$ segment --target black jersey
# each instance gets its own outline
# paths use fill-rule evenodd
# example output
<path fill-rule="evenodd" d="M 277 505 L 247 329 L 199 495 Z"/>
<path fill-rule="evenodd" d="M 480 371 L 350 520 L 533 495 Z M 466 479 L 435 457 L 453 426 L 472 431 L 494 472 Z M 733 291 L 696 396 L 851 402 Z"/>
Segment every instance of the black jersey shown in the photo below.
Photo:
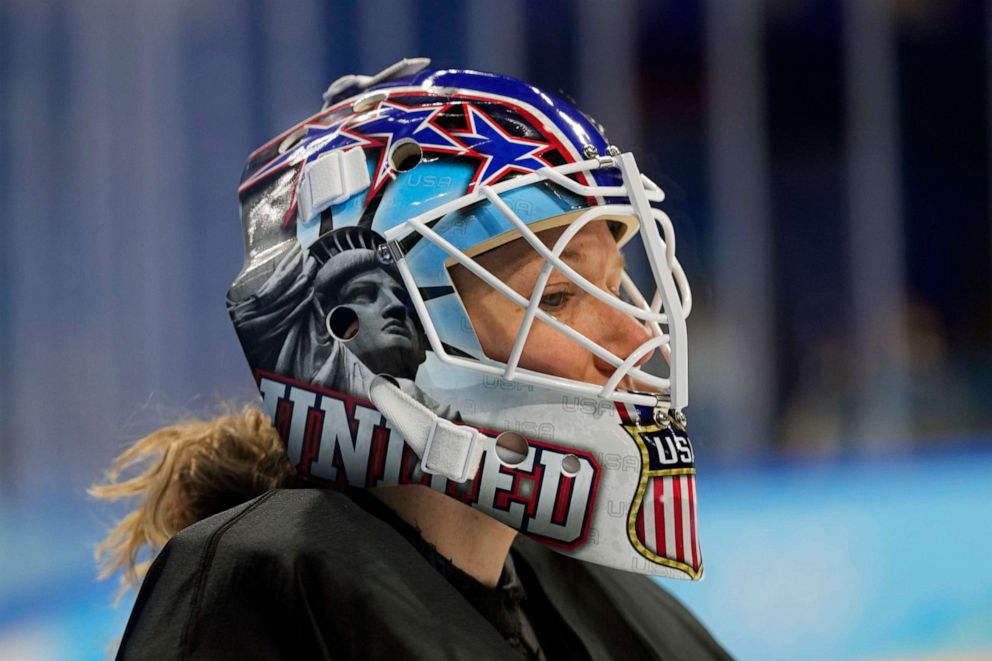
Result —
<path fill-rule="evenodd" d="M 474 596 L 449 573 L 426 560 L 423 549 L 393 522 L 337 491 L 313 489 L 275 490 L 178 532 L 160 553 L 144 579 L 119 649 L 119 659 L 521 659 L 520 645 L 513 645 Z M 522 590 L 527 620 L 546 659 L 723 659 L 730 658 L 694 616 L 675 599 L 645 577 L 587 564 L 558 554 L 520 535 L 510 554 Z"/>

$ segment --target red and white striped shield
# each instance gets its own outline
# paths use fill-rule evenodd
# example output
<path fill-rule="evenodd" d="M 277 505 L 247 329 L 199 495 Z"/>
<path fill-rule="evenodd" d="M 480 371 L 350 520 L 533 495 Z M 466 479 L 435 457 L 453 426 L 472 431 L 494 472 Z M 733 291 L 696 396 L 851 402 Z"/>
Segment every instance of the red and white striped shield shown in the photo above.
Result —
<path fill-rule="evenodd" d="M 702 565 L 696 523 L 696 491 L 694 474 L 649 476 L 644 482 L 643 493 L 638 496 L 640 503 L 635 502 L 634 535 L 641 546 L 638 550 L 648 558 L 667 565 L 681 568 L 692 576 L 700 572 Z"/>
<path fill-rule="evenodd" d="M 703 569 L 697 529 L 697 504 L 694 458 L 690 442 L 684 431 L 672 424 L 665 428 L 656 425 L 648 426 L 630 424 L 623 426 L 638 445 L 642 459 L 640 482 L 629 511 L 628 534 L 631 542 L 637 551 L 650 561 L 683 571 L 692 579 L 701 578 Z"/>

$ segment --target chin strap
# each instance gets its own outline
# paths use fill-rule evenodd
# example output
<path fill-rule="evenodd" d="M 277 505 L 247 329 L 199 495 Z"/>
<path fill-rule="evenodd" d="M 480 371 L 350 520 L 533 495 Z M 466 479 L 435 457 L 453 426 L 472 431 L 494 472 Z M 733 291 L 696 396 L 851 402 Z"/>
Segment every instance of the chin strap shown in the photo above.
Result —
<path fill-rule="evenodd" d="M 462 483 L 474 477 L 477 473 L 483 450 L 481 442 L 485 435 L 470 426 L 456 424 L 440 416 L 402 390 L 389 377 L 375 376 L 369 389 L 370 400 L 421 459 L 421 468 L 425 473 L 442 475 L 455 482 Z"/>

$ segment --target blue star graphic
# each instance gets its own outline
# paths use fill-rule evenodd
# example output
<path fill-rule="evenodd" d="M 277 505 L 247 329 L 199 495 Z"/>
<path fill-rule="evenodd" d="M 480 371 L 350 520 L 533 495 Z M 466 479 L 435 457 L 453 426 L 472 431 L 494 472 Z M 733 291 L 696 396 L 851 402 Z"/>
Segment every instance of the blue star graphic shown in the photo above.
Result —
<path fill-rule="evenodd" d="M 434 124 L 432 119 L 450 106 L 445 105 L 432 107 L 409 107 L 398 103 L 386 101 L 381 103 L 375 116 L 351 124 L 348 129 L 363 136 L 375 136 L 383 146 L 370 190 L 368 195 L 373 196 L 392 173 L 392 167 L 388 159 L 391 145 L 402 139 L 407 138 L 415 140 L 424 151 L 428 151 L 457 154 L 468 152 L 467 148 L 442 128 Z"/>
<path fill-rule="evenodd" d="M 549 144 L 530 139 L 512 136 L 501 127 L 490 117 L 473 105 L 465 104 L 466 119 L 468 124 L 468 131 L 452 133 L 472 150 L 472 154 L 483 159 L 470 186 L 469 191 L 496 181 L 510 171 L 527 173 L 551 165 L 538 156 L 551 148 Z"/>

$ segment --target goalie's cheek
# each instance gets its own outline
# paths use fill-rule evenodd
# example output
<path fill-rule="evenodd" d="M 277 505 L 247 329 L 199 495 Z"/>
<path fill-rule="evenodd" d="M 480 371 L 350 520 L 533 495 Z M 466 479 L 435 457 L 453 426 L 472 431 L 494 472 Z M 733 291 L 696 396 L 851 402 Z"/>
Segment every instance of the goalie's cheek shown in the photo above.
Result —
<path fill-rule="evenodd" d="M 572 321 L 569 325 L 601 348 L 623 361 L 651 338 L 643 323 L 623 312 L 591 296 L 584 296 L 581 305 L 576 306 L 569 316 Z M 581 355 L 584 368 L 581 373 L 585 380 L 594 383 L 605 383 L 613 374 L 616 369 L 615 365 L 575 342 L 569 341 Z M 637 360 L 638 365 L 646 363 L 654 352 L 649 352 Z M 575 356 L 571 361 L 576 364 L 580 361 L 579 356 Z"/>
<path fill-rule="evenodd" d="M 593 354 L 588 350 L 559 330 L 542 321 L 535 321 L 521 355 L 520 366 L 524 368 L 574 380 L 597 382 L 599 377 L 593 362 Z"/>

